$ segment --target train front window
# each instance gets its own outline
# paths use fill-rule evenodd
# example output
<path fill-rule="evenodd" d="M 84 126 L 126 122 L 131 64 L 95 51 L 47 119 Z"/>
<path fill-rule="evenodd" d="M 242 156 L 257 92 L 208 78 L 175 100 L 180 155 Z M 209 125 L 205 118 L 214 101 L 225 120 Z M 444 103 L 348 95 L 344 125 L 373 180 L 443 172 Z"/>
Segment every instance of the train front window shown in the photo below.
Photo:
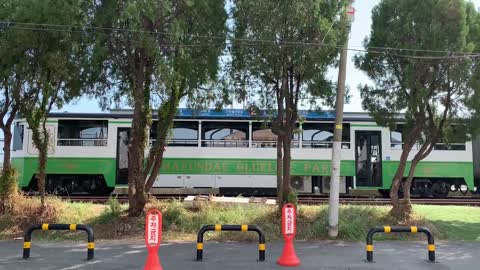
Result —
<path fill-rule="evenodd" d="M 108 120 L 58 120 L 58 138 L 57 142 L 58 146 L 107 146 L 108 136 Z"/>
<path fill-rule="evenodd" d="M 23 150 L 24 131 L 24 125 L 16 125 L 14 126 L 13 135 L 13 141 L 12 150 L 15 151 L 19 150 Z"/>
<path fill-rule="evenodd" d="M 248 123 L 243 122 L 202 122 L 202 146 L 209 147 L 232 147 L 236 148 L 241 147 L 248 147 L 249 143 L 248 136 Z"/>

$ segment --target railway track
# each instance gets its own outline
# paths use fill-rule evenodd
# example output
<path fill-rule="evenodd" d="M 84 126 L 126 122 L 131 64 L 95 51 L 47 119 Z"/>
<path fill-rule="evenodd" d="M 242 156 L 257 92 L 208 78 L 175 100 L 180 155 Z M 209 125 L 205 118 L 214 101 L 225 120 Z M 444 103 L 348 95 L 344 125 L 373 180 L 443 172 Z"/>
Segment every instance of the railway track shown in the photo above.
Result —
<path fill-rule="evenodd" d="M 452 205 L 475 206 L 480 206 L 480 198 L 453 198 L 439 199 L 417 198 L 411 198 L 412 204 L 441 205 Z M 340 197 L 340 204 L 371 205 L 390 205 L 390 199 L 365 197 Z M 64 196 L 60 199 L 76 202 L 106 203 L 110 197 L 102 196 Z M 298 200 L 300 204 L 312 205 L 323 204 L 328 204 L 329 197 L 304 196 L 300 196 Z M 170 200 L 172 199 L 183 200 L 187 195 L 156 195 L 155 197 L 159 200 Z M 117 199 L 122 203 L 128 203 L 128 196 L 118 196 Z M 268 199 L 274 199 L 274 197 L 265 197 Z"/>

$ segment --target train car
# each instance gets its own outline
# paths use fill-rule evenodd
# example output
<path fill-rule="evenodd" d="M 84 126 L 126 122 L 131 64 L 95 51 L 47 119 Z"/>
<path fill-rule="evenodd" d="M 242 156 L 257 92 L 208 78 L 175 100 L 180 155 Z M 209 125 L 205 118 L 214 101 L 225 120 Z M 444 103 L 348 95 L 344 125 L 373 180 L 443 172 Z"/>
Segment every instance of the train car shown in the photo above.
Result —
<path fill-rule="evenodd" d="M 161 170 L 154 185 L 153 193 L 194 193 L 267 195 L 276 193 L 276 137 L 262 118 L 246 110 L 228 109 L 195 112 L 189 109 L 179 109 Z M 128 172 L 128 146 L 132 112 L 127 110 L 120 110 L 107 113 L 50 113 L 47 123 L 50 139 L 46 187 L 49 192 L 72 193 L 108 194 L 113 191 L 119 193 L 126 192 Z M 377 125 L 367 113 L 345 113 L 341 154 L 341 193 L 348 193 L 354 189 L 377 190 L 386 195 L 391 186 L 393 176 L 398 166 L 403 144 L 401 118 L 395 131 Z M 329 193 L 334 113 L 303 111 L 292 144 L 291 184 L 300 193 Z M 428 157 L 417 166 L 412 192 L 421 196 L 446 197 L 451 190 L 476 191 L 479 184 L 474 175 L 479 174 L 477 153 L 472 147 L 480 148 L 480 144 L 468 141 L 447 144 L 439 143 Z M 24 119 L 19 118 L 14 121 L 14 135 L 12 147 L 12 162 L 19 172 L 19 186 L 27 190 L 35 190 L 38 151 L 31 141 L 32 133 Z M 156 128 L 151 128 L 149 145 L 154 142 Z M 412 158 L 418 148 L 414 148 L 409 158 Z"/>

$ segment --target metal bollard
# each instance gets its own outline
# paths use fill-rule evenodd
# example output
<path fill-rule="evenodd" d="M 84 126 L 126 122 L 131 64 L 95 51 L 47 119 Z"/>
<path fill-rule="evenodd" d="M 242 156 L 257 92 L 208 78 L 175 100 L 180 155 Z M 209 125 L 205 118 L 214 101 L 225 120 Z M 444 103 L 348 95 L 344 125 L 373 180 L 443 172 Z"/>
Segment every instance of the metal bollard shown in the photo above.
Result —
<path fill-rule="evenodd" d="M 373 237 L 375 233 L 384 232 L 382 233 L 401 232 L 416 233 L 418 232 L 426 234 L 428 239 L 428 261 L 433 263 L 435 260 L 435 248 L 434 239 L 432 234 L 428 228 L 422 227 L 410 226 L 412 227 L 399 227 L 386 226 L 382 227 L 377 227 L 370 229 L 367 235 L 366 244 L 366 252 L 367 262 L 373 262 Z"/>
<path fill-rule="evenodd" d="M 87 233 L 88 246 L 87 247 L 87 260 L 91 260 L 94 259 L 94 250 L 95 246 L 93 229 L 90 226 L 81 224 L 38 224 L 30 227 L 25 233 L 24 238 L 23 259 L 27 259 L 30 257 L 31 241 L 31 236 L 34 230 L 67 230 L 74 231 L 81 230 Z"/>
<path fill-rule="evenodd" d="M 258 233 L 259 237 L 259 244 L 258 248 L 259 252 L 259 261 L 265 261 L 265 253 L 266 249 L 265 238 L 263 231 L 259 227 L 255 225 L 226 225 L 217 224 L 213 225 L 206 225 L 201 228 L 198 234 L 197 239 L 197 248 L 196 261 L 203 261 L 203 239 L 205 232 L 210 231 L 242 231 L 240 232 L 254 231 Z"/>

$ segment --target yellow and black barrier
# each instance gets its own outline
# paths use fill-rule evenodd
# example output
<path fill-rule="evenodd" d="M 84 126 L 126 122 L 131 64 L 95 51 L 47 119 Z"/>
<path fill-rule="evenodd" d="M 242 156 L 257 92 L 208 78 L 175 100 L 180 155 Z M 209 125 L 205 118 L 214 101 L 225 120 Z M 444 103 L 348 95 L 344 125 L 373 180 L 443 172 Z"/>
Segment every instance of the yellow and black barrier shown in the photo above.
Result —
<path fill-rule="evenodd" d="M 367 261 L 369 262 L 373 262 L 373 234 L 382 232 L 385 233 L 397 232 L 418 233 L 418 232 L 426 234 L 428 239 L 428 262 L 435 262 L 435 248 L 434 239 L 432 234 L 428 228 L 412 226 L 410 227 L 403 227 L 387 226 L 382 227 L 377 227 L 370 229 L 367 235 L 367 247 L 366 245 Z"/>
<path fill-rule="evenodd" d="M 202 261 L 203 257 L 203 239 L 205 232 L 210 231 L 238 231 L 242 232 L 253 231 L 258 233 L 259 237 L 259 261 L 265 261 L 265 252 L 266 248 L 265 241 L 265 237 L 263 232 L 258 226 L 254 225 L 224 225 L 217 224 L 213 225 L 206 225 L 201 228 L 198 234 L 197 239 L 197 254 L 196 261 Z"/>
<path fill-rule="evenodd" d="M 31 236 L 34 230 L 67 230 L 74 231 L 81 230 L 87 232 L 88 243 L 87 256 L 87 260 L 92 260 L 94 257 L 94 250 L 95 246 L 93 229 L 87 225 L 79 224 L 38 224 L 30 227 L 25 233 L 24 238 L 23 259 L 28 259 L 30 256 L 31 240 Z"/>

